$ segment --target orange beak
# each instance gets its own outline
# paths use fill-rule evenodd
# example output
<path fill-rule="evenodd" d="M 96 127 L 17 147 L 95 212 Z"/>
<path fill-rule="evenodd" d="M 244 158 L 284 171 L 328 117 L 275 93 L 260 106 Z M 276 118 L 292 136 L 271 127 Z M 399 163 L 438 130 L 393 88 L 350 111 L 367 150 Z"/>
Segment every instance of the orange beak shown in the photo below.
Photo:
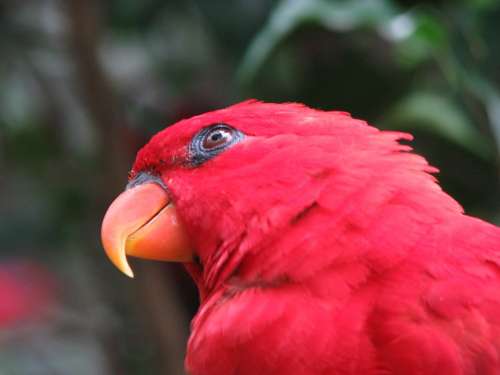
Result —
<path fill-rule="evenodd" d="M 115 266 L 129 277 L 133 277 L 133 273 L 127 261 L 127 255 L 148 259 L 170 261 L 187 262 L 192 260 L 192 252 L 187 235 L 177 217 L 175 207 L 170 201 L 168 194 L 159 184 L 149 182 L 130 188 L 118 196 L 109 207 L 104 217 L 101 229 L 101 240 L 106 253 Z"/>

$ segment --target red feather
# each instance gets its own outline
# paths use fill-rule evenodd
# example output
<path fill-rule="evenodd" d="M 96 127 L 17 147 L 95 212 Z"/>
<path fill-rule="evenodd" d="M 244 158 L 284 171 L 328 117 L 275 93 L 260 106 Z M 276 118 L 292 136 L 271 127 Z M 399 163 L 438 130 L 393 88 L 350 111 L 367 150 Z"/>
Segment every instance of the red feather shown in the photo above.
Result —
<path fill-rule="evenodd" d="M 397 140 L 412 140 L 409 134 L 380 131 L 342 112 L 317 111 L 298 104 L 272 104 L 249 101 L 237 105 L 184 120 L 160 132 L 139 153 L 131 175 L 147 171 L 161 176 L 196 247 L 202 266 L 186 265 L 201 291 L 201 308 L 193 321 L 186 365 L 192 375 L 300 374 L 485 375 L 500 374 L 500 229 L 483 221 L 464 215 L 459 204 L 442 191 L 431 174 L 437 170 Z M 226 123 L 246 134 L 245 139 L 199 166 L 189 166 L 189 142 L 201 129 L 216 123 Z"/>

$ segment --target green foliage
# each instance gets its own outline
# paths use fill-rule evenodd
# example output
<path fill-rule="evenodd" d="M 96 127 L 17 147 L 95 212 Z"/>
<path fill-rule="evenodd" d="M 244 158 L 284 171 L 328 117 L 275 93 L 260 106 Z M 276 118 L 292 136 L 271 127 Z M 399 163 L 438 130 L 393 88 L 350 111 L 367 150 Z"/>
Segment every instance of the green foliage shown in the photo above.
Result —
<path fill-rule="evenodd" d="M 253 40 L 244 57 L 238 75 L 243 82 L 247 82 L 253 78 L 273 49 L 286 37 L 303 23 L 316 23 L 330 30 L 343 32 L 362 27 L 377 27 L 388 21 L 394 12 L 390 1 L 380 0 L 356 0 L 348 2 L 344 1 L 312 0 L 282 0 L 273 11 L 268 22 Z"/>
<path fill-rule="evenodd" d="M 494 134 L 498 148 L 500 126 L 499 95 L 494 83 L 475 67 L 471 69 L 466 67 L 475 56 L 463 57 L 459 54 L 470 55 L 472 46 L 467 44 L 473 36 L 477 45 L 486 37 L 479 33 L 475 25 L 480 17 L 486 17 L 485 12 L 498 12 L 498 4 L 491 1 L 471 1 L 447 10 L 420 6 L 402 10 L 396 3 L 390 0 L 355 0 L 351 1 L 329 0 L 282 0 L 271 13 L 268 22 L 256 35 L 244 56 L 238 71 L 239 80 L 246 85 L 257 79 L 257 74 L 280 45 L 304 24 L 314 24 L 338 34 L 351 34 L 354 41 L 355 31 L 368 35 L 375 35 L 388 46 L 396 67 L 403 72 L 407 71 L 419 78 L 408 88 L 409 92 L 380 115 L 385 125 L 400 128 L 416 126 L 442 136 L 475 153 L 479 156 L 493 161 L 495 157 L 494 146 L 486 140 L 488 131 Z M 469 100 L 476 100 L 489 121 L 489 131 L 477 124 L 485 119 L 465 105 Z M 470 7 L 475 10 L 465 23 L 461 17 Z M 357 48 L 364 48 L 369 53 L 367 47 L 353 46 Z"/>
<path fill-rule="evenodd" d="M 416 92 L 401 100 L 381 122 L 386 126 L 393 128 L 406 129 L 410 130 L 415 127 L 433 133 L 459 145 L 487 160 L 493 157 L 493 147 L 489 140 L 473 126 L 471 122 L 452 100 L 436 93 L 430 92 Z"/>

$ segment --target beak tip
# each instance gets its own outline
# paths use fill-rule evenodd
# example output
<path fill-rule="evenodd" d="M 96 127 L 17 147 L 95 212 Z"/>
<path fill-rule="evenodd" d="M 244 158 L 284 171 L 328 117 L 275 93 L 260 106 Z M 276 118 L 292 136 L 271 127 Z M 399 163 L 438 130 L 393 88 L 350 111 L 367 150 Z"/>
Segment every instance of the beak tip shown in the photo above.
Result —
<path fill-rule="evenodd" d="M 131 278 L 134 278 L 134 274 L 130 266 L 127 261 L 126 257 L 123 258 L 125 259 L 120 259 L 115 261 L 114 259 L 111 259 L 112 262 L 115 266 L 120 271 L 127 276 Z"/>
<path fill-rule="evenodd" d="M 125 273 L 125 275 L 132 279 L 134 278 L 134 276 L 133 272 L 129 272 L 131 273 Z"/>
<path fill-rule="evenodd" d="M 110 256 L 112 262 L 122 273 L 131 278 L 134 278 L 134 274 L 127 260 L 127 256 L 123 247 L 123 250 L 118 253 L 118 257 L 116 257 Z"/>
<path fill-rule="evenodd" d="M 134 278 L 134 274 L 130 266 L 126 263 L 121 267 L 119 267 L 120 271 L 130 278 Z"/>

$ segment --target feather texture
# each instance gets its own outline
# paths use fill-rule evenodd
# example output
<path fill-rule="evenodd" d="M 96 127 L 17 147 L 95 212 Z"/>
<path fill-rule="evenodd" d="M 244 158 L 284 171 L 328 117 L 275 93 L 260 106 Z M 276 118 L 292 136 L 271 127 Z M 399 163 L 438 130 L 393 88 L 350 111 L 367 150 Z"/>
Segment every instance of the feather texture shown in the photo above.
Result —
<path fill-rule="evenodd" d="M 436 375 L 500 375 L 500 229 L 483 221 L 464 215 L 461 206 L 441 190 L 432 174 L 438 171 L 399 140 L 412 140 L 409 134 L 381 131 L 342 112 L 317 111 L 298 104 L 276 104 L 248 101 L 228 108 L 183 120 L 157 134 L 139 153 L 131 175 L 146 171 L 160 176 L 167 186 L 180 216 L 191 236 L 202 265 L 185 265 L 200 289 L 201 307 L 193 322 L 186 365 L 191 375 L 267 374 Z M 246 134 L 243 140 L 200 166 L 189 166 L 189 143 L 202 128 L 219 123 L 227 124 Z"/>

